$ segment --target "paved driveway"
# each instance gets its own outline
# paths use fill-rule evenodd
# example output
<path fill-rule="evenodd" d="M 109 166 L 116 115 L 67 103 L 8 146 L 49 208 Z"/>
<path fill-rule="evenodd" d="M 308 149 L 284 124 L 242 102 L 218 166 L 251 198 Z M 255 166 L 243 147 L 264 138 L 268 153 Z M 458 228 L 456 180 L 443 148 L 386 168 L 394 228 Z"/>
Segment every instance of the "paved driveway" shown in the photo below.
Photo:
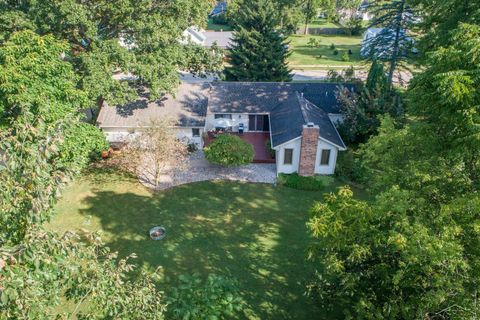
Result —
<path fill-rule="evenodd" d="M 227 180 L 260 183 L 274 183 L 276 180 L 276 164 L 250 164 L 238 167 L 224 167 L 210 164 L 204 157 L 203 151 L 198 151 L 191 155 L 185 169 L 181 170 L 182 171 L 173 169 L 161 176 L 159 185 L 155 185 L 153 175 L 149 173 L 148 166 L 141 170 L 140 179 L 141 183 L 150 188 L 157 190 L 164 190 L 178 185 L 201 181 L 216 180 Z"/>

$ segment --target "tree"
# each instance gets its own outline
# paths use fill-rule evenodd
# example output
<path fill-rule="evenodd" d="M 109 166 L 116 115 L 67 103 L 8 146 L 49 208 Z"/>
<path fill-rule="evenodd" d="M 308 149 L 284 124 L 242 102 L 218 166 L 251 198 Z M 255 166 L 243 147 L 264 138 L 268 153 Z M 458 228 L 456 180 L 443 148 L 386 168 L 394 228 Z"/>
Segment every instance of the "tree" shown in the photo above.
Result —
<path fill-rule="evenodd" d="M 400 62 L 406 58 L 412 50 L 413 43 L 411 39 L 407 34 L 407 30 L 412 24 L 414 17 L 412 8 L 408 5 L 407 0 L 392 0 L 381 3 L 372 8 L 375 18 L 370 25 L 370 28 L 374 26 L 384 28 L 375 36 L 370 38 L 364 45 L 367 49 L 366 55 L 372 59 L 376 59 L 387 62 L 389 66 L 387 79 L 388 87 L 391 90 L 393 83 L 393 77 L 396 70 L 399 66 Z"/>
<path fill-rule="evenodd" d="M 181 275 L 179 278 L 179 285 L 173 288 L 170 298 L 169 312 L 174 319 L 190 319 L 195 320 L 212 319 L 236 318 L 244 306 L 244 302 L 240 295 L 235 281 L 224 277 L 211 274 L 204 280 L 200 278 L 197 273 L 192 275 Z"/>
<path fill-rule="evenodd" d="M 169 119 L 156 120 L 142 126 L 135 135 L 126 147 L 123 158 L 125 167 L 136 173 L 140 170 L 145 172 L 148 178 L 155 186 L 159 185 L 162 176 L 167 170 L 171 171 L 174 169 L 182 169 L 185 163 L 188 152 L 186 144 L 178 139 L 174 126 L 176 124 Z"/>
<path fill-rule="evenodd" d="M 324 0 L 305 0 L 302 5 L 302 9 L 304 17 L 304 22 L 305 28 L 304 35 L 308 34 L 308 26 L 313 19 L 317 17 L 318 13 L 319 10 L 323 1 Z"/>
<path fill-rule="evenodd" d="M 230 66 L 225 69 L 226 80 L 235 81 L 290 81 L 292 77 L 287 64 L 287 58 L 289 54 L 288 46 L 283 35 L 277 30 L 275 22 L 272 18 L 274 14 L 274 8 L 272 4 L 269 0 L 254 1 L 252 0 L 246 0 L 244 9 L 239 11 L 239 15 L 236 19 L 236 27 L 233 38 L 233 46 L 228 55 Z"/>
<path fill-rule="evenodd" d="M 377 191 L 391 185 L 398 185 L 405 189 L 415 190 L 433 203 L 442 203 L 478 189 L 478 176 L 480 151 L 478 107 L 480 99 L 478 84 L 478 72 L 480 64 L 474 52 L 480 48 L 479 39 L 479 26 L 462 25 L 460 29 L 451 33 L 453 44 L 446 48 L 441 48 L 429 54 L 428 64 L 425 71 L 414 78 L 410 85 L 408 97 L 408 112 L 416 118 L 399 130 L 391 120 L 385 119 L 377 137 L 373 137 L 362 149 L 364 165 L 370 173 L 368 179 Z"/>
<path fill-rule="evenodd" d="M 19 244 L 31 228 L 48 220 L 54 199 L 65 183 L 87 164 L 87 159 L 107 143 L 101 139 L 102 132 L 88 124 L 81 124 L 79 110 L 87 100 L 82 92 L 76 88 L 76 77 L 71 65 L 61 58 L 67 46 L 65 42 L 57 41 L 51 36 L 41 37 L 30 31 L 24 31 L 15 34 L 0 47 L 0 118 L 5 128 L 0 131 L 0 147 L 3 159 L 0 181 L 2 186 L 0 193 L 0 244 Z M 80 136 L 78 130 L 89 134 Z"/>
<path fill-rule="evenodd" d="M 336 3 L 336 10 L 338 13 L 342 22 L 342 24 L 346 30 L 350 35 L 355 35 L 359 34 L 362 28 L 362 24 L 363 20 L 358 17 L 358 11 L 361 4 L 361 0 L 337 0 Z"/>
<path fill-rule="evenodd" d="M 365 83 L 357 78 L 356 83 L 356 91 L 352 91 L 342 87 L 337 91 L 336 95 L 344 117 L 344 121 L 339 124 L 339 130 L 342 136 L 347 142 L 355 144 L 365 143 L 371 136 L 376 134 L 377 130 L 380 125 L 380 116 L 387 114 L 391 116 L 398 121 L 403 120 L 404 112 L 402 105 L 402 100 L 399 93 L 395 92 L 392 96 L 387 88 L 387 81 L 382 63 L 374 61 L 370 69 L 367 79 Z"/>
<path fill-rule="evenodd" d="M 226 134 L 217 137 L 210 145 L 205 148 L 205 156 L 208 161 L 215 164 L 219 164 L 225 166 L 235 166 L 247 164 L 253 162 L 254 153 L 253 146 L 237 136 Z"/>
<path fill-rule="evenodd" d="M 309 251 L 309 257 L 317 263 L 319 272 L 315 277 L 310 287 L 311 293 L 316 295 L 320 303 L 342 311 L 346 319 L 463 319 L 472 317 L 477 311 L 474 293 L 477 287 L 470 287 L 470 264 L 464 253 L 458 224 L 446 222 L 441 218 L 433 222 L 428 218 L 424 200 L 407 191 L 402 191 L 394 187 L 381 195 L 371 204 L 353 199 L 351 190 L 342 187 L 336 194 L 326 195 L 322 203 L 316 203 L 311 210 L 308 225 L 311 236 L 315 239 Z"/>
<path fill-rule="evenodd" d="M 107 101 L 111 106 L 135 99 L 136 93 L 126 82 L 112 79 L 113 72 L 119 71 L 136 75 L 132 84 L 148 86 L 154 100 L 165 92 L 171 92 L 178 84 L 178 70 L 202 70 L 201 65 L 210 65 L 211 59 L 220 63 L 220 56 L 211 52 L 207 60 L 204 53 L 206 49 L 195 59 L 191 56 L 198 54 L 200 49 L 190 50 L 191 45 L 182 45 L 179 41 L 184 30 L 192 25 L 204 25 L 208 12 L 213 4 L 211 0 L 187 1 L 146 0 L 140 4 L 129 1 L 93 0 L 81 1 L 69 0 L 49 1 L 3 1 L 0 5 L 0 39 L 9 39 L 14 31 L 29 29 L 41 35 L 51 34 L 68 43 L 65 53 L 69 56 L 69 60 L 79 78 L 79 88 L 85 92 L 89 101 L 88 106 L 101 106 L 103 101 Z M 120 40 L 128 46 L 118 45 Z"/>
<path fill-rule="evenodd" d="M 157 290 L 155 283 L 157 279 L 156 273 L 138 272 L 135 278 L 129 277 L 134 267 L 131 261 L 136 257 L 132 254 L 126 258 L 118 259 L 117 255 L 104 247 L 98 234 L 88 234 L 83 236 L 83 242 L 77 234 L 67 233 L 63 237 L 40 230 L 34 230 L 25 237 L 23 243 L 13 247 L 0 246 L 0 319 L 52 319 L 56 318 L 101 319 L 109 318 L 120 319 L 162 319 L 166 307 L 162 293 Z"/>
<path fill-rule="evenodd" d="M 420 38 L 419 45 L 421 52 L 426 52 L 431 51 L 442 46 L 447 46 L 451 44 L 450 32 L 458 28 L 461 23 L 473 24 L 477 24 L 480 19 L 480 3 L 476 1 L 448 0 L 409 0 L 410 5 L 415 6 L 421 14 L 421 21 L 417 22 L 418 28 L 422 30 L 423 36 Z"/>

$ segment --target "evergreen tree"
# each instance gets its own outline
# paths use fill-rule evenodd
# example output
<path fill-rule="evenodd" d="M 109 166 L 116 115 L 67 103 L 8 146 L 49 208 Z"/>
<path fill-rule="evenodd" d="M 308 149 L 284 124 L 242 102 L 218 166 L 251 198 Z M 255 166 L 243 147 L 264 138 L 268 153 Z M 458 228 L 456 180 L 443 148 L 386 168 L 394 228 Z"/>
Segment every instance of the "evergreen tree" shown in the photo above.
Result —
<path fill-rule="evenodd" d="M 395 71 L 398 67 L 400 62 L 406 58 L 408 54 L 412 49 L 412 40 L 407 35 L 407 28 L 413 23 L 413 15 L 412 10 L 408 5 L 406 0 L 392 0 L 373 7 L 373 11 L 376 17 L 369 27 L 375 27 L 384 28 L 381 32 L 367 41 L 366 46 L 367 50 L 363 54 L 368 56 L 372 59 L 376 59 L 387 62 L 389 66 L 387 80 L 388 87 L 391 88 Z"/>
<path fill-rule="evenodd" d="M 244 4 L 243 10 L 239 11 L 236 18 L 236 29 L 234 33 L 233 45 L 228 56 L 229 60 L 231 66 L 227 67 L 225 71 L 226 79 L 232 81 L 291 81 L 292 77 L 289 69 L 287 65 L 287 57 L 289 56 L 288 45 L 284 37 L 276 28 L 276 24 L 273 4 L 268 0 L 255 1 L 253 0 L 246 0 Z"/>

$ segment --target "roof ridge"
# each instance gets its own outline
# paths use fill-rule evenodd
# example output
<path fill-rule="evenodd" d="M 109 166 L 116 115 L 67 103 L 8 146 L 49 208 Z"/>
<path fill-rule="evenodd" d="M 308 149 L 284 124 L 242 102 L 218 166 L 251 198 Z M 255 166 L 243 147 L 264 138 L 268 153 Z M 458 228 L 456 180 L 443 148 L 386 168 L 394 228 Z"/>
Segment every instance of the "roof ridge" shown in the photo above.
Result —
<path fill-rule="evenodd" d="M 300 110 L 303 120 L 304 124 L 309 122 L 308 116 L 304 107 L 304 104 L 306 100 L 303 96 L 303 92 L 301 95 L 298 91 L 295 91 L 297 96 L 297 100 L 298 100 Z"/>

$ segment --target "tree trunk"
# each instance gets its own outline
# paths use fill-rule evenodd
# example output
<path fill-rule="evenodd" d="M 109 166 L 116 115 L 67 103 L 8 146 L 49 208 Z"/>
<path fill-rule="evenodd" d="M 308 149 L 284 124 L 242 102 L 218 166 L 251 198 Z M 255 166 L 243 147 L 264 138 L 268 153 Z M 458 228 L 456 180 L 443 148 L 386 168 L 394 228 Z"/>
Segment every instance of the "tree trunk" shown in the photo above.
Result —
<path fill-rule="evenodd" d="M 389 72 L 387 80 L 388 85 L 388 89 L 390 92 L 393 86 L 393 77 L 395 70 L 397 66 L 397 61 L 399 53 L 400 41 L 400 33 L 402 28 L 402 24 L 401 22 L 403 18 L 403 15 L 405 7 L 405 0 L 403 0 L 400 7 L 396 17 L 397 23 L 395 30 L 395 34 L 394 47 L 393 54 L 391 58 Z"/>

